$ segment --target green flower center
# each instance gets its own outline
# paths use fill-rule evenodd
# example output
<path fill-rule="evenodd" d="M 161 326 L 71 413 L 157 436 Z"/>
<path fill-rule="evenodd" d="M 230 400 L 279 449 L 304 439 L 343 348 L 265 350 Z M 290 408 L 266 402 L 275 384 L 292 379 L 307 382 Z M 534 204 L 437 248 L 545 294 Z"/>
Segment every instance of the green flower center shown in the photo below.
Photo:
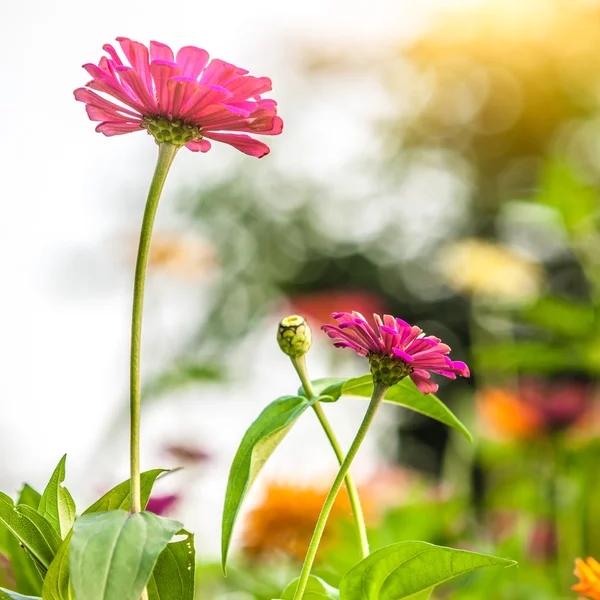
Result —
<path fill-rule="evenodd" d="M 164 118 L 160 117 L 155 118 L 145 117 L 142 125 L 149 133 L 155 137 L 157 143 L 170 143 L 177 146 L 182 146 L 191 141 L 198 141 L 202 139 L 202 134 L 199 128 L 195 126 L 187 124 L 180 120 L 176 120 L 170 121 Z"/>
<path fill-rule="evenodd" d="M 396 384 L 402 379 L 411 373 L 414 370 L 408 365 L 399 359 L 395 359 L 388 356 L 379 356 L 371 353 L 368 357 L 370 364 L 370 368 L 373 378 L 374 383 L 380 383 L 387 386 L 391 386 Z"/>

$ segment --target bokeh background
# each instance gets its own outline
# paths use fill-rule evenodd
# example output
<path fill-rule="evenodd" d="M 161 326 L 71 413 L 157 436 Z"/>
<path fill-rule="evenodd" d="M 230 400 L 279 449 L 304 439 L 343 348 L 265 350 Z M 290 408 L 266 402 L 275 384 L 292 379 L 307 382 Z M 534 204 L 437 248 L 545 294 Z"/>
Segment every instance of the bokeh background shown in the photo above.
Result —
<path fill-rule="evenodd" d="M 144 200 L 157 151 L 143 133 L 108 139 L 98 135 L 70 93 L 88 80 L 80 65 L 99 58 L 102 45 L 119 35 L 208 48 L 211 54 L 271 77 L 286 129 L 261 162 L 216 145 L 206 156 L 180 152 L 168 182 L 157 219 L 146 299 L 144 346 L 143 467 L 186 467 L 158 483 L 153 509 L 182 518 L 197 535 L 201 597 L 270 600 L 295 576 L 336 463 L 320 431 L 308 413 L 279 448 L 252 493 L 236 540 L 234 565 L 226 581 L 218 570 L 219 520 L 229 465 L 244 430 L 268 401 L 297 389 L 294 373 L 273 339 L 278 319 L 295 311 L 307 317 L 316 335 L 308 360 L 312 377 L 351 376 L 366 372 L 366 362 L 345 351 L 333 350 L 318 329 L 332 311 L 390 312 L 448 341 L 455 357 L 472 365 L 472 379 L 441 383 L 439 395 L 476 433 L 472 446 L 440 425 L 386 406 L 356 462 L 356 474 L 365 496 L 373 548 L 404 539 L 419 539 L 503 555 L 519 560 L 520 568 L 465 578 L 434 596 L 510 600 L 571 598 L 575 557 L 600 554 L 598 373 L 599 369 L 600 224 L 597 213 L 600 188 L 600 4 L 589 0 L 341 2 L 337 0 L 278 3 L 105 2 L 102 6 L 71 0 L 49 3 L 38 1 L 0 5 L 3 141 L 0 151 L 3 198 L 0 203 L 1 329 L 0 489 L 15 494 L 25 481 L 41 489 L 61 455 L 68 452 L 68 484 L 81 506 L 127 476 L 127 399 L 128 343 L 133 262 Z M 341 498 L 319 559 L 318 573 L 334 584 L 356 558 L 346 502 Z M 346 446 L 350 442 L 366 403 L 350 398 L 325 407 Z"/>

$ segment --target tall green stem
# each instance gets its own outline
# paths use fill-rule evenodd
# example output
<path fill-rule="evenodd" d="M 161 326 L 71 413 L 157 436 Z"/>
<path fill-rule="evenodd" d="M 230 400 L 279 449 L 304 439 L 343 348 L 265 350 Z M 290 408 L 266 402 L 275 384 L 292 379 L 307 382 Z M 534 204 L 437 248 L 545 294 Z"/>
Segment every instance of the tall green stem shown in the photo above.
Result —
<path fill-rule="evenodd" d="M 324 503 L 313 534 L 302 569 L 293 600 L 301 600 L 307 585 L 310 574 L 321 539 L 330 513 L 343 482 L 373 420 L 377 410 L 389 387 L 378 383 L 374 387 L 373 394 L 366 413 L 357 433 L 334 481 Z"/>
<path fill-rule="evenodd" d="M 349 471 L 344 478 L 353 516 L 362 557 L 367 557 L 369 553 L 369 545 L 364 517 L 357 488 Z M 317 401 L 313 404 L 313 408 L 336 456 L 340 465 L 342 465 L 344 460 L 344 454 L 319 401 Z M 292 363 L 297 372 L 308 399 L 316 396 L 309 377 L 306 365 L 305 354 L 298 357 L 291 357 Z"/>
<path fill-rule="evenodd" d="M 135 273 L 132 317 L 131 340 L 130 369 L 130 468 L 131 490 L 131 512 L 136 513 L 141 511 L 140 450 L 140 409 L 141 403 L 140 362 L 141 335 L 145 277 L 154 220 L 161 193 L 169 170 L 179 146 L 161 142 L 159 146 L 159 155 L 148 195 L 141 229 Z"/>

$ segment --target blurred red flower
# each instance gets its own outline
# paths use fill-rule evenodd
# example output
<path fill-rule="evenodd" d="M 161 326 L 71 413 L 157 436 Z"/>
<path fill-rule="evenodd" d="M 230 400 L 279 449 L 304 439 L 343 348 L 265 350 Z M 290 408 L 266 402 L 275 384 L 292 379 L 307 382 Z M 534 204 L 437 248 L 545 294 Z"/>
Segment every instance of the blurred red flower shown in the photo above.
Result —
<path fill-rule="evenodd" d="M 374 313 L 385 313 L 387 309 L 385 301 L 375 294 L 365 290 L 332 290 L 313 292 L 294 296 L 288 300 L 290 304 L 285 310 L 290 314 L 298 314 L 305 318 L 312 324 L 319 326 L 329 321 L 333 312 L 346 311 L 357 311 L 369 317 Z"/>

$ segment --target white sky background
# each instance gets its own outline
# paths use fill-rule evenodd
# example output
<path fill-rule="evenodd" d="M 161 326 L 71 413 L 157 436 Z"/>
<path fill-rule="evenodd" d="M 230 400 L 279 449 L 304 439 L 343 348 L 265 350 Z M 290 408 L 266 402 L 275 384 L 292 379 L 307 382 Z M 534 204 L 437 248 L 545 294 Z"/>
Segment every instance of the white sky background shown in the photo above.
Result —
<path fill-rule="evenodd" d="M 106 0 L 98 4 L 80 0 L 0 2 L 1 136 L 0 257 L 0 489 L 12 494 L 25 479 L 41 488 L 61 455 L 69 452 L 68 476 L 77 497 L 92 497 L 102 477 L 85 471 L 105 426 L 119 404 L 126 401 L 130 309 L 133 265 L 123 240 L 138 232 L 147 187 L 155 161 L 155 146 L 144 133 L 108 138 L 95 133 L 82 104 L 73 101 L 72 90 L 85 84 L 89 77 L 80 64 L 99 60 L 102 45 L 121 35 L 146 43 L 152 38 L 176 48 L 189 44 L 204 47 L 213 55 L 249 69 L 253 75 L 269 75 L 274 81 L 273 99 L 290 98 L 285 82 L 293 86 L 294 74 L 287 71 L 286 54 L 301 39 L 324 44 L 347 42 L 357 53 L 373 42 L 415 35 L 423 26 L 432 10 L 445 4 L 439 0 L 375 0 L 351 2 L 342 0 L 232 2 Z M 255 370 L 269 375 L 267 384 L 250 383 L 246 391 L 227 390 L 227 396 L 236 403 L 235 420 L 210 448 L 217 454 L 210 479 L 197 498 L 206 517 L 221 503 L 227 466 L 243 431 L 264 402 L 290 390 L 291 371 L 272 343 L 273 334 L 270 330 L 251 357 L 265 356 Z M 281 140 L 273 140 L 271 156 L 255 164 L 258 177 L 264 161 L 273 160 L 286 169 L 306 169 L 335 167 L 345 157 L 369 156 L 368 142 L 345 128 L 343 116 L 328 128 L 326 123 L 308 118 L 286 119 L 286 105 L 279 106 L 287 127 Z M 147 289 L 146 350 L 185 331 L 185 314 L 194 314 L 191 305 L 202 301 L 201 290 L 153 279 Z M 146 415 L 146 429 L 163 428 L 167 439 L 207 439 L 231 417 L 231 405 L 219 410 L 224 391 L 196 391 L 211 395 L 210 405 L 195 403 L 192 397 L 171 408 L 163 405 L 163 413 Z M 169 200 L 183 182 L 200 181 L 233 160 L 254 161 L 216 143 L 207 155 L 180 152 L 167 184 L 157 221 L 159 230 L 169 223 Z M 127 473 L 127 442 L 115 439 L 106 473 L 110 484 Z M 347 443 L 363 408 L 359 405 L 349 421 L 342 416 L 340 426 Z M 163 466 L 150 448 L 144 451 L 143 468 Z M 314 443 L 313 456 L 298 472 L 314 467 L 314 458 L 327 447 Z M 306 429 L 298 431 L 296 448 L 305 448 Z M 200 505 L 190 501 L 187 510 L 193 522 Z M 199 523 L 197 527 L 213 534 L 218 527 Z M 351 103 L 361 105 L 361 89 L 357 89 Z M 319 461 L 320 468 L 333 469 L 333 463 Z M 273 376 L 268 368 L 275 363 L 280 370 Z M 313 377 L 325 375 L 314 367 Z"/>

